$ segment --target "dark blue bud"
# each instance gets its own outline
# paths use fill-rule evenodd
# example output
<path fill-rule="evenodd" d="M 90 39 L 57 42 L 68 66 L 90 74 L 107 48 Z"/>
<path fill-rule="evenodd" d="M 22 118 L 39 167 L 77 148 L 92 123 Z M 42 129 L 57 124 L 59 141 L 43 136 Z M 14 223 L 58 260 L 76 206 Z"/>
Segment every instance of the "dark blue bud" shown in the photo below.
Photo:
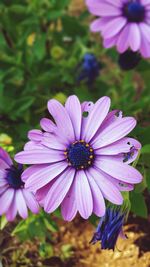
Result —
<path fill-rule="evenodd" d="M 128 50 L 127 51 L 119 55 L 118 63 L 121 69 L 126 71 L 129 70 L 134 69 L 139 63 L 141 59 L 141 55 L 140 57 L 139 53 Z"/>
<path fill-rule="evenodd" d="M 109 207 L 106 211 L 106 214 L 101 218 L 97 228 L 90 243 L 94 244 L 99 241 L 101 242 L 101 248 L 104 249 L 108 249 L 108 250 L 112 249 L 114 250 L 116 243 L 120 233 L 122 233 L 123 225 L 125 218 L 125 214 L 119 209 L 121 208 L 113 208 Z"/>
<path fill-rule="evenodd" d="M 79 65 L 78 72 L 78 77 L 77 79 L 80 83 L 80 81 L 84 80 L 89 84 L 87 85 L 92 85 L 96 79 L 99 75 L 99 72 L 101 67 L 100 63 L 99 63 L 94 55 L 89 53 L 86 53 L 84 56 L 82 63 Z"/>

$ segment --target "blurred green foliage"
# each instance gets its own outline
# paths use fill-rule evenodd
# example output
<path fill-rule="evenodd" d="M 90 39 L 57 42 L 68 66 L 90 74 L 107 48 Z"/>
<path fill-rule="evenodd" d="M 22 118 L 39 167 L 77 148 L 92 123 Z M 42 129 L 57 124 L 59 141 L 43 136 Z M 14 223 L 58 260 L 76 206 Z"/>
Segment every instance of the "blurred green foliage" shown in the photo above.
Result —
<path fill-rule="evenodd" d="M 115 49 L 104 50 L 100 40 L 99 35 L 91 35 L 89 29 L 89 22 L 90 16 L 85 9 L 77 16 L 73 15 L 70 11 L 71 0 L 6 0 L 0 2 L 0 108 L 0 143 L 4 147 L 12 144 L 10 151 L 14 149 L 13 153 L 21 149 L 24 143 L 27 139 L 27 130 L 34 128 L 38 128 L 40 118 L 47 116 L 46 105 L 48 99 L 55 98 L 64 103 L 67 96 L 71 94 L 77 94 L 81 101 L 88 100 L 94 101 L 103 95 L 109 95 L 112 100 L 112 108 L 123 110 L 124 114 L 134 116 L 138 119 L 138 124 L 132 135 L 139 140 L 144 145 L 137 166 L 144 175 L 144 182 L 136 188 L 135 192 L 130 194 L 131 204 L 132 211 L 141 216 L 147 217 L 147 210 L 144 198 L 142 194 L 147 187 L 150 192 L 150 123 L 149 119 L 150 113 L 150 62 L 142 60 L 137 69 L 129 72 L 123 72 L 117 64 L 118 55 Z M 94 53 L 103 66 L 99 76 L 96 80 L 92 87 L 89 88 L 85 82 L 77 83 L 77 68 L 86 52 Z M 24 222 L 20 222 L 13 232 L 19 234 L 21 238 L 30 238 L 35 235 L 46 235 L 47 228 L 52 228 L 52 220 L 47 218 L 47 215 L 42 213 L 36 217 L 32 215 Z M 41 254 L 50 249 L 46 247 L 41 246 Z M 9 137 L 13 140 L 8 144 Z"/>

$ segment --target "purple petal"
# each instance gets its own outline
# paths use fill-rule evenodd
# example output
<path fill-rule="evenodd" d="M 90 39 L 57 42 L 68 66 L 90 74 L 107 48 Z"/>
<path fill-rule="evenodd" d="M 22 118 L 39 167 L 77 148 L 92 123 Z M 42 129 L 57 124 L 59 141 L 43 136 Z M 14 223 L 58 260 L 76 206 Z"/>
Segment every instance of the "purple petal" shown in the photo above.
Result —
<path fill-rule="evenodd" d="M 88 171 L 86 171 L 86 175 L 88 179 L 89 184 L 91 189 L 93 201 L 93 211 L 96 215 L 100 217 L 103 216 L 104 216 L 105 212 L 105 204 L 104 199 L 99 187 L 98 186 L 93 178 L 89 175 Z"/>
<path fill-rule="evenodd" d="M 9 209 L 14 197 L 14 191 L 15 193 L 14 189 L 10 188 L 8 188 L 0 197 L 0 215 L 2 215 L 6 213 L 7 213 L 8 209 Z"/>
<path fill-rule="evenodd" d="M 129 42 L 129 43 L 132 50 L 133 51 L 138 51 L 140 47 L 141 43 L 141 36 L 139 28 L 140 27 L 136 24 L 138 23 L 131 23 L 130 26 Z"/>
<path fill-rule="evenodd" d="M 89 112 L 93 109 L 94 105 L 94 103 L 90 101 L 84 101 L 81 105 L 82 114 L 84 112 Z"/>
<path fill-rule="evenodd" d="M 31 177 L 30 176 L 43 169 L 46 169 L 44 168 L 49 166 L 49 164 L 41 164 L 43 165 L 37 164 L 39 165 L 34 165 L 29 167 L 23 172 L 21 177 L 22 181 L 26 182 L 27 179 Z"/>
<path fill-rule="evenodd" d="M 113 203 L 117 205 L 121 205 L 123 202 L 123 198 L 117 187 L 107 179 L 107 175 L 105 178 L 105 175 L 98 169 L 93 168 L 89 169 L 89 175 L 91 175 L 93 179 L 94 179 L 96 183 L 99 187 L 102 192 L 103 196 L 108 200 Z"/>
<path fill-rule="evenodd" d="M 81 127 L 81 120 L 82 118 L 81 107 L 80 103 L 78 99 L 75 95 L 69 97 L 68 98 L 65 105 L 66 110 L 67 110 L 71 120 L 75 134 L 76 139 L 78 140 L 80 139 Z"/>
<path fill-rule="evenodd" d="M 22 192 L 26 203 L 29 209 L 35 214 L 37 214 L 39 211 L 39 206 L 36 200 L 35 199 L 35 195 L 34 197 L 33 193 L 29 192 L 27 189 L 23 189 Z"/>
<path fill-rule="evenodd" d="M 5 178 L 6 174 L 5 175 L 5 170 L 4 169 L 0 169 L 0 180 Z"/>
<path fill-rule="evenodd" d="M 75 138 L 74 134 L 74 130 L 70 119 L 69 115 L 64 107 L 56 100 L 51 100 L 49 101 L 48 102 L 48 109 L 50 113 L 53 117 L 60 132 L 60 134 L 65 136 L 67 141 L 73 142 Z"/>
<path fill-rule="evenodd" d="M 3 178 L 1 178 L 0 181 L 0 187 L 2 187 L 8 184 L 7 180 Z"/>
<path fill-rule="evenodd" d="M 53 164 L 47 167 L 43 168 L 37 172 L 33 173 L 27 181 L 26 180 L 25 186 L 26 188 L 30 188 L 30 190 L 34 192 L 36 191 L 47 184 L 52 180 L 63 172 L 68 166 L 69 165 L 65 162 L 58 162 L 60 163 Z"/>
<path fill-rule="evenodd" d="M 52 133 L 56 131 L 57 127 L 56 126 L 51 120 L 46 118 L 42 118 L 40 122 L 41 127 L 44 131 Z"/>
<path fill-rule="evenodd" d="M 7 220 L 11 222 L 12 220 L 13 222 L 17 214 L 17 210 L 16 199 L 16 194 L 14 194 L 14 198 L 6 214 L 6 216 Z"/>
<path fill-rule="evenodd" d="M 102 174 L 105 178 L 106 179 L 112 183 L 110 184 L 112 184 L 117 188 L 118 188 L 119 191 L 132 191 L 134 189 L 134 185 L 127 183 L 121 182 L 123 181 L 118 180 L 115 178 L 114 178 L 111 176 L 105 173 L 101 170 L 100 169 L 101 176 Z"/>
<path fill-rule="evenodd" d="M 142 37 L 141 41 L 141 45 L 140 50 L 141 53 L 144 58 L 150 58 L 150 42 L 147 41 L 147 39 Z"/>
<path fill-rule="evenodd" d="M 57 136 L 49 133 L 50 134 L 45 133 L 47 134 L 44 134 L 41 144 L 49 148 L 59 150 L 65 150 L 66 146 L 64 142 Z"/>
<path fill-rule="evenodd" d="M 39 149 L 35 150 L 28 150 L 20 152 L 19 153 L 15 155 L 15 159 L 18 163 L 27 164 L 37 164 L 52 163 L 64 160 L 64 155 L 63 153 L 58 151 L 59 150 L 54 150 L 50 149 L 48 150 L 44 150 L 44 146 L 42 151 L 42 148 L 40 151 Z"/>
<path fill-rule="evenodd" d="M 116 35 L 110 38 L 104 39 L 103 44 L 104 47 L 107 48 L 112 48 L 110 47 L 115 46 L 118 39 L 118 35 Z"/>
<path fill-rule="evenodd" d="M 41 141 L 43 134 L 41 130 L 34 129 L 36 130 L 30 130 L 28 133 L 28 138 L 32 141 Z"/>
<path fill-rule="evenodd" d="M 41 142 L 30 141 L 25 144 L 24 149 L 25 151 L 32 150 L 38 150 L 36 149 L 40 150 L 38 149 L 42 150 L 40 149 L 45 150 L 47 149 L 48 151 L 48 148 L 44 147 L 43 146 L 41 143 Z"/>
<path fill-rule="evenodd" d="M 123 0 L 114 0 L 116 1 L 112 0 L 107 0 L 105 1 L 113 5 L 118 7 L 122 7 L 122 3 L 126 1 L 126 0 L 121 1 Z"/>
<path fill-rule="evenodd" d="M 78 171 L 76 174 L 75 180 L 76 192 L 76 200 L 77 208 L 81 216 L 85 219 L 90 218 L 88 217 L 92 214 L 93 206 L 93 202 L 91 190 L 89 185 L 88 180 L 86 176 L 84 171 Z"/>
<path fill-rule="evenodd" d="M 0 168 L 2 171 L 10 167 L 6 161 L 4 161 L 1 157 L 0 160 Z"/>
<path fill-rule="evenodd" d="M 131 184 L 118 182 L 118 184 L 116 184 L 116 186 L 119 190 L 120 191 L 124 192 L 127 191 L 127 192 L 130 191 L 134 190 L 134 185 Z"/>
<path fill-rule="evenodd" d="M 57 178 L 55 182 L 51 187 L 45 199 L 44 208 L 47 213 L 50 213 L 57 209 L 65 197 L 69 190 L 74 178 L 75 174 L 75 170 L 71 168 L 72 169 L 69 169 L 64 173 Z"/>
<path fill-rule="evenodd" d="M 121 10 L 115 6 L 104 2 L 103 3 L 97 2 L 94 1 L 96 0 L 86 0 L 86 3 L 88 7 L 90 12 L 95 15 L 100 16 L 117 16 L 121 15 Z"/>
<path fill-rule="evenodd" d="M 72 219 L 76 216 L 77 210 L 76 202 L 75 191 L 75 183 L 74 181 L 69 191 L 63 201 L 61 207 L 61 212 L 64 219 L 64 220 L 69 221 L 74 220 Z"/>
<path fill-rule="evenodd" d="M 7 190 L 9 186 L 7 185 L 0 187 L 0 196 Z"/>
<path fill-rule="evenodd" d="M 48 192 L 53 184 L 56 180 L 58 178 L 53 179 L 50 183 L 49 183 L 44 186 L 38 190 L 37 191 L 35 195 L 36 197 L 36 199 L 43 208 L 45 200 L 45 199 L 48 193 Z"/>
<path fill-rule="evenodd" d="M 126 24 L 127 23 L 127 19 L 124 17 L 117 17 L 112 19 L 106 24 L 106 25 L 102 31 L 102 34 L 105 39 L 110 38 L 114 36 L 119 33 Z"/>
<path fill-rule="evenodd" d="M 110 144 L 114 142 L 119 140 L 125 136 L 130 132 L 132 131 L 136 124 L 136 120 L 134 118 L 130 117 L 124 117 L 126 118 L 119 119 L 114 122 L 111 124 L 106 128 L 94 139 L 92 143 L 93 143 L 93 147 L 96 149 Z"/>
<path fill-rule="evenodd" d="M 2 148 L 0 148 L 0 159 L 3 159 L 10 167 L 13 163 L 8 153 Z"/>
<path fill-rule="evenodd" d="M 150 42 L 150 26 L 145 23 L 140 23 L 139 25 L 141 33 L 142 33 L 142 37 L 146 39 L 147 39 L 148 42 Z"/>
<path fill-rule="evenodd" d="M 90 30 L 93 32 L 100 32 L 102 28 L 101 18 L 99 18 L 95 20 L 91 23 L 90 28 Z"/>
<path fill-rule="evenodd" d="M 138 150 L 142 147 L 141 146 L 139 142 L 134 139 L 130 138 L 124 138 L 120 140 L 115 142 L 115 143 L 109 145 L 102 148 L 96 150 L 96 154 L 99 155 L 116 155 L 120 153 L 126 153 L 130 152 L 131 148 L 135 145 Z"/>
<path fill-rule="evenodd" d="M 143 178 L 141 174 L 134 168 L 133 167 L 118 161 L 114 159 L 114 160 L 109 156 L 100 156 L 100 157 L 96 159 L 95 164 L 98 168 L 102 170 L 106 173 L 115 178 L 126 183 L 133 184 L 139 183 L 141 182 Z"/>
<path fill-rule="evenodd" d="M 150 5 L 150 4 L 149 0 L 140 0 L 143 5 Z"/>
<path fill-rule="evenodd" d="M 21 189 L 17 189 L 19 190 L 16 190 L 16 203 L 18 212 L 20 216 L 24 219 L 26 219 L 28 216 L 28 212 L 26 203 L 24 198 L 23 193 Z"/>
<path fill-rule="evenodd" d="M 95 134 L 99 128 L 103 121 L 107 115 L 110 107 L 110 99 L 107 97 L 102 97 L 96 102 L 92 110 L 89 114 L 87 118 L 87 122 L 84 129 L 82 131 L 82 139 L 85 139 L 88 143 Z"/>
<path fill-rule="evenodd" d="M 122 30 L 119 35 L 118 37 L 117 44 L 117 48 L 120 53 L 122 53 L 126 51 L 128 49 L 129 45 L 129 40 L 130 26 L 128 23 Z"/>

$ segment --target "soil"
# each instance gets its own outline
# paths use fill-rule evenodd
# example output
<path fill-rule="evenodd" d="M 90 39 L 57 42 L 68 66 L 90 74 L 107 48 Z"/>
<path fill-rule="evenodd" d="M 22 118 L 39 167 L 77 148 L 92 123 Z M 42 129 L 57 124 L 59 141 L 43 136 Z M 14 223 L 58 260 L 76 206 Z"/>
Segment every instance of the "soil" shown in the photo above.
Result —
<path fill-rule="evenodd" d="M 95 228 L 90 222 L 82 220 L 81 218 L 76 218 L 72 223 L 67 223 L 61 220 L 58 221 L 59 227 L 59 231 L 53 235 L 53 245 L 54 251 L 53 255 L 44 259 L 39 256 L 39 243 L 36 239 L 34 242 L 25 242 L 20 244 L 16 238 L 12 238 L 9 242 L 9 246 L 4 250 L 2 259 L 3 267 L 45 267 L 49 266 L 58 267 L 125 267 L 150 267 L 150 218 L 147 220 L 135 217 L 136 218 L 130 216 L 129 220 L 129 224 L 125 225 L 124 229 L 128 238 L 125 240 L 119 238 L 115 251 L 101 250 L 99 242 L 95 245 L 89 244 Z M 63 249 L 67 252 L 62 253 Z"/>

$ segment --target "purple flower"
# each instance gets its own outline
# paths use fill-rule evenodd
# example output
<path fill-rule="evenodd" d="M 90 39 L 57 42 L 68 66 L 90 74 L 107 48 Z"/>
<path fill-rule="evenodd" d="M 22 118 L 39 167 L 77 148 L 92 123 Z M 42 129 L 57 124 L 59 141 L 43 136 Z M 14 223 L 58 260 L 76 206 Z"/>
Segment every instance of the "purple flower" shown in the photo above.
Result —
<path fill-rule="evenodd" d="M 90 243 L 94 244 L 98 242 L 99 241 L 101 241 L 101 248 L 104 249 L 108 249 L 108 250 L 112 249 L 114 250 L 119 235 L 124 238 L 125 238 L 125 236 L 123 232 L 123 225 L 125 220 L 126 214 L 125 212 L 121 211 L 121 209 L 119 208 L 114 208 L 111 207 L 107 208 L 105 216 L 104 216 L 101 218 L 97 228 Z"/>
<path fill-rule="evenodd" d="M 118 51 L 121 53 L 125 52 L 129 47 L 133 52 L 140 51 L 140 52 L 144 58 L 150 57 L 150 0 L 86 0 L 87 5 L 90 12 L 94 15 L 100 17 L 95 20 L 91 25 L 91 31 L 96 32 L 100 32 L 104 40 L 104 47 L 109 48 L 116 45 Z"/>
<path fill-rule="evenodd" d="M 37 203 L 33 194 L 28 190 L 24 188 L 24 183 L 21 178 L 21 176 L 23 172 L 23 166 L 20 164 L 18 164 L 18 168 L 14 166 L 12 161 L 7 152 L 0 148 L 0 215 L 6 214 L 7 220 L 12 222 L 15 218 L 18 212 L 20 216 L 24 219 L 28 217 L 28 212 L 27 207 L 34 213 L 38 213 L 39 209 L 39 205 Z"/>
<path fill-rule="evenodd" d="M 25 183 L 25 187 L 37 192 L 36 196 L 39 202 L 43 205 L 46 212 L 51 213 L 61 204 L 61 210 L 64 219 L 69 221 L 73 219 L 78 211 L 83 218 L 87 219 L 93 212 L 98 216 L 103 216 L 105 212 L 105 205 L 104 198 L 117 205 L 121 205 L 123 201 L 120 191 L 128 191 L 132 190 L 134 184 L 141 182 L 142 176 L 138 171 L 128 164 L 134 161 L 141 146 L 139 142 L 134 139 L 125 137 L 136 125 L 135 119 L 131 117 L 122 117 L 121 112 L 115 111 L 109 112 L 110 104 L 110 99 L 107 97 L 102 97 L 94 104 L 91 102 L 85 102 L 81 104 L 76 96 L 70 96 L 63 107 L 57 100 L 50 100 L 48 103 L 48 110 L 54 120 L 44 118 L 40 121 L 43 131 L 37 130 L 31 130 L 28 135 L 30 141 L 25 145 L 24 150 L 15 156 L 15 160 L 20 163 L 33 164 L 23 172 L 22 178 Z M 130 153 L 132 147 L 135 148 L 131 156 L 127 158 L 126 153 Z"/>

